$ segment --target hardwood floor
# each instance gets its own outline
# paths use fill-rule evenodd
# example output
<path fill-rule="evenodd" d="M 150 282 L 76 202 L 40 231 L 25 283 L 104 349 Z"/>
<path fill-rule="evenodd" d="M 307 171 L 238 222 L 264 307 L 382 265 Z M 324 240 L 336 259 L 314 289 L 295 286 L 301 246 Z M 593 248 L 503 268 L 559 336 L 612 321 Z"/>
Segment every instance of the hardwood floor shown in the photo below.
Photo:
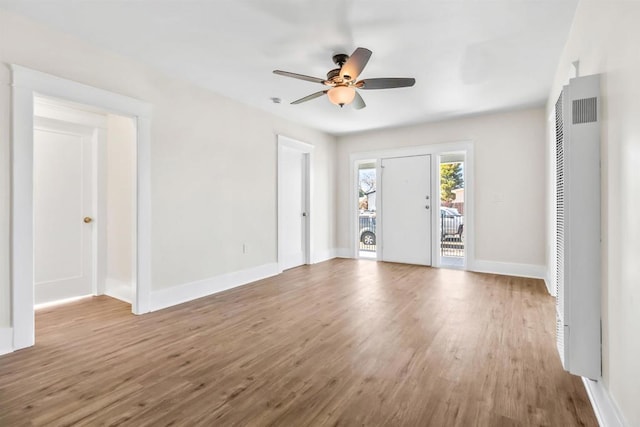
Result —
<path fill-rule="evenodd" d="M 535 280 L 404 265 L 340 259 L 290 270 L 279 276 L 144 316 L 132 316 L 127 305 L 107 297 L 96 297 L 37 312 L 36 346 L 0 358 L 0 426 L 43 425 L 113 425 L 156 426 L 180 425 L 377 426 L 598 426 L 580 379 L 563 372 L 554 345 L 554 303 L 540 280 Z"/>

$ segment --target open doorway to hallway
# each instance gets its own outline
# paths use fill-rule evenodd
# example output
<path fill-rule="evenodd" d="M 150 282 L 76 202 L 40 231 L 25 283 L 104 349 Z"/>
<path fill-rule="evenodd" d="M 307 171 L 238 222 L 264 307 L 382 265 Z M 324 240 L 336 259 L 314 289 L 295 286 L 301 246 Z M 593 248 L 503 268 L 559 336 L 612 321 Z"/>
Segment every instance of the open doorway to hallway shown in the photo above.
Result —
<path fill-rule="evenodd" d="M 357 181 L 358 225 L 358 240 L 357 244 L 359 257 L 364 258 L 377 259 L 377 230 L 376 226 L 377 220 L 376 207 L 377 191 L 376 160 L 365 160 L 357 163 L 357 169 L 358 177 Z"/>
<path fill-rule="evenodd" d="M 465 200 L 464 196 L 465 190 L 465 152 L 447 153 L 439 156 L 440 200 L 440 219 L 439 223 L 440 235 L 440 258 L 441 266 L 463 268 L 465 264 Z"/>
<path fill-rule="evenodd" d="M 132 149 L 135 156 L 133 183 L 132 236 L 133 240 L 131 309 L 134 314 L 142 314 L 150 311 L 151 258 L 151 197 L 150 150 L 152 105 L 136 99 L 72 81 L 17 65 L 11 63 L 12 81 L 12 100 L 11 121 L 12 125 L 11 190 L 12 194 L 11 213 L 11 295 L 12 350 L 17 350 L 35 345 L 34 232 L 34 152 L 35 99 L 41 96 L 54 99 L 66 104 L 89 107 L 89 111 L 120 115 L 131 120 L 135 129 L 135 143 Z M 76 227 L 88 225 L 83 218 Z"/>

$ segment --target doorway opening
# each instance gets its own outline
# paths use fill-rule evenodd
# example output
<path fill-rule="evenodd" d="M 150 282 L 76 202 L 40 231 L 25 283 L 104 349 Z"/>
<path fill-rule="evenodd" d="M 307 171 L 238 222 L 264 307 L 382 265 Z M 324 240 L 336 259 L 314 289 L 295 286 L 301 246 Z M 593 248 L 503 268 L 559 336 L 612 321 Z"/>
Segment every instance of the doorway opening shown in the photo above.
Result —
<path fill-rule="evenodd" d="M 376 206 L 377 192 L 377 173 L 376 169 L 377 163 L 376 159 L 357 162 L 357 170 L 358 176 L 357 180 L 358 210 L 358 240 L 357 244 L 359 258 L 377 259 L 377 210 Z"/>
<path fill-rule="evenodd" d="M 440 219 L 439 223 L 440 239 L 440 262 L 443 267 L 465 268 L 465 237 L 466 233 L 465 224 L 465 152 L 459 152 L 442 154 L 439 157 L 440 205 Z"/>
<path fill-rule="evenodd" d="M 107 295 L 132 304 L 136 249 L 135 225 L 136 213 L 136 123 L 133 118 L 110 113 L 89 106 L 38 95 L 34 97 L 33 122 L 33 256 L 35 309 L 88 296 Z"/>
<path fill-rule="evenodd" d="M 12 170 L 11 191 L 11 317 L 13 338 L 12 349 L 16 350 L 35 345 L 35 302 L 34 242 L 35 238 L 34 215 L 34 130 L 37 123 L 35 98 L 45 98 L 57 100 L 68 106 L 78 106 L 90 113 L 122 115 L 134 124 L 134 135 L 133 152 L 135 156 L 133 202 L 135 217 L 132 221 L 132 265 L 131 308 L 133 313 L 142 314 L 150 311 L 151 262 L 150 176 L 151 105 L 139 100 L 20 66 L 11 63 L 12 79 Z M 85 215 L 75 227 L 97 226 L 99 209 L 92 203 L 92 212 L 96 217 Z M 76 231 L 76 241 L 79 234 L 84 245 L 99 245 L 97 238 L 86 244 L 84 234 Z M 98 283 L 95 276 L 101 270 L 99 265 L 90 272 L 94 283 Z M 82 167 L 76 167 L 74 174 L 82 173 Z M 99 220 L 104 225 L 104 215 Z M 100 252 L 94 248 L 93 255 Z M 93 137 L 84 139 L 93 142 Z M 67 177 L 66 182 L 75 182 Z M 76 150 L 76 156 L 83 150 Z M 98 171 L 97 164 L 92 169 Z M 80 138 L 75 138 L 78 145 Z"/>
<path fill-rule="evenodd" d="M 313 146 L 278 134 L 278 145 L 277 194 L 278 212 L 277 216 L 278 224 L 278 263 L 280 271 L 311 263 L 311 215 L 312 211 L 311 200 L 311 173 Z"/>
<path fill-rule="evenodd" d="M 376 186 L 375 215 L 375 260 L 400 262 L 441 267 L 473 270 L 475 266 L 474 235 L 474 148 L 472 140 L 417 146 L 411 146 L 355 153 L 350 154 L 349 174 L 350 178 L 349 205 L 349 255 L 354 258 L 367 257 L 367 253 L 361 252 L 360 214 L 371 208 L 361 210 L 360 170 L 375 169 Z M 455 169 L 461 169 L 462 180 L 448 200 L 441 201 L 441 164 L 460 163 Z M 444 224 L 444 235 L 441 207 L 460 225 L 455 232 L 449 233 L 451 224 Z"/>

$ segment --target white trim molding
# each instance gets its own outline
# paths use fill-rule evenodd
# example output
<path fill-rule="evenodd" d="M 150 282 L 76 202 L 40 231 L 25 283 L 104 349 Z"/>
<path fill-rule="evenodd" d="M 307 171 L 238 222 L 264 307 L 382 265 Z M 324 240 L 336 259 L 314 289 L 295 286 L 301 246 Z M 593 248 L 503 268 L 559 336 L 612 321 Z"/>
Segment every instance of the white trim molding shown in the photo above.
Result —
<path fill-rule="evenodd" d="M 334 250 L 336 259 L 337 258 L 354 258 L 351 248 L 337 248 L 335 249 Z"/>
<path fill-rule="evenodd" d="M 0 355 L 10 353 L 14 350 L 13 345 L 13 332 L 12 328 L 8 327 L 0 327 Z"/>
<path fill-rule="evenodd" d="M 269 263 L 263 265 L 225 274 L 176 286 L 151 292 L 150 305 L 151 311 L 159 310 L 190 301 L 254 282 L 263 279 L 274 276 L 280 273 L 277 263 Z"/>
<path fill-rule="evenodd" d="M 132 98 L 20 66 L 12 64 L 12 121 L 11 144 L 12 151 L 11 224 L 11 269 L 13 349 L 27 348 L 35 343 L 34 291 L 33 280 L 33 160 L 34 96 L 38 95 L 89 106 L 104 111 L 132 117 L 137 120 L 137 199 L 136 238 L 135 289 L 131 310 L 136 314 L 141 314 L 149 311 L 149 298 L 151 286 L 151 203 L 150 199 L 151 187 L 150 147 L 151 143 L 151 104 Z"/>
<path fill-rule="evenodd" d="M 546 279 L 546 266 L 542 265 L 511 263 L 480 260 L 476 260 L 472 265 L 468 265 L 468 270 L 477 272 L 513 276 L 531 278 L 542 279 Z"/>
<path fill-rule="evenodd" d="M 333 249 L 329 249 L 321 251 L 315 251 L 313 255 L 315 256 L 311 259 L 312 264 L 320 263 L 331 259 L 336 258 L 336 248 L 331 248 Z"/>
<path fill-rule="evenodd" d="M 544 281 L 548 292 L 551 296 L 555 297 L 555 290 L 553 286 L 553 282 L 548 273 L 545 274 Z"/>
<path fill-rule="evenodd" d="M 601 427 L 627 427 L 631 426 L 627 422 L 608 391 L 601 380 L 597 381 L 591 380 L 583 377 L 582 379 L 590 401 L 594 410 L 598 422 Z"/>
<path fill-rule="evenodd" d="M 133 284 L 129 283 L 109 277 L 106 277 L 105 280 L 104 290 L 104 294 L 111 297 L 127 303 L 131 304 L 133 289 Z"/>

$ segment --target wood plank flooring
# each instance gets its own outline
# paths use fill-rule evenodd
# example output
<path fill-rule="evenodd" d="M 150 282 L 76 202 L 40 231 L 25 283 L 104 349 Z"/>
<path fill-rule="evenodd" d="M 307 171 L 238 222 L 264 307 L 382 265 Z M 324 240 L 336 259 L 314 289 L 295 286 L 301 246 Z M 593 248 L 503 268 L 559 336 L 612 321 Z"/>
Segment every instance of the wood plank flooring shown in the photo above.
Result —
<path fill-rule="evenodd" d="M 384 263 L 338 259 L 315 265 L 300 267 L 256 283 L 143 316 L 131 315 L 129 306 L 107 297 L 96 297 L 37 312 L 36 346 L 0 357 L 0 426 L 124 425 L 131 426 L 207 425 L 211 426 L 598 426 L 580 379 L 563 372 L 554 345 L 554 302 L 538 280 Z"/>

